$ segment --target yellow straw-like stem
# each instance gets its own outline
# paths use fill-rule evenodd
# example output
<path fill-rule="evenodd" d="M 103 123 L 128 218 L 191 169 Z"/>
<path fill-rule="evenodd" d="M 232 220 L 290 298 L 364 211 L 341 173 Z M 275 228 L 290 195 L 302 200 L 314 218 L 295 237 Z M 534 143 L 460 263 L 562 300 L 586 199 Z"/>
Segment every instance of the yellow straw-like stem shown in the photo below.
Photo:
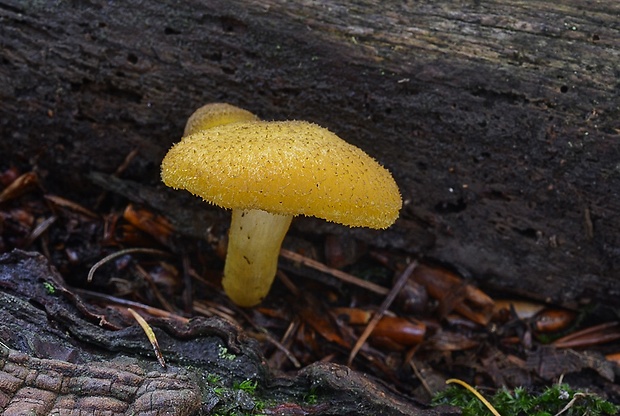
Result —
<path fill-rule="evenodd" d="M 243 307 L 250 307 L 256 305 L 267 295 L 275 277 L 281 245 L 293 217 L 273 214 L 260 210 L 233 210 L 224 275 L 222 282 L 225 291 L 232 301 Z"/>
<path fill-rule="evenodd" d="M 456 383 L 460 385 L 468 390 L 478 398 L 491 412 L 495 416 L 501 416 L 500 414 L 477 390 L 467 383 L 459 379 L 447 379 L 446 384 Z"/>

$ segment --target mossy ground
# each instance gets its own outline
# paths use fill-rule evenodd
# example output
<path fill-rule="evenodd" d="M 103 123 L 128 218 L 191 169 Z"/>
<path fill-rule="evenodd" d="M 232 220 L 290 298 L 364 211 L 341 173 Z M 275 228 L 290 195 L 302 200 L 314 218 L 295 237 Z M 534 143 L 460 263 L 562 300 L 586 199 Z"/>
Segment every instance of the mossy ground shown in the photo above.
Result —
<path fill-rule="evenodd" d="M 522 388 L 517 388 L 513 390 L 501 389 L 492 396 L 488 400 L 501 416 L 552 416 L 556 415 L 573 416 L 583 416 L 616 415 L 620 411 L 620 407 L 609 402 L 594 394 L 583 391 L 577 391 L 566 384 L 556 384 L 538 392 L 532 392 Z M 461 408 L 464 416 L 479 416 L 493 414 L 480 400 L 464 388 L 457 386 L 451 386 L 437 394 L 432 401 L 434 405 L 448 404 Z"/>

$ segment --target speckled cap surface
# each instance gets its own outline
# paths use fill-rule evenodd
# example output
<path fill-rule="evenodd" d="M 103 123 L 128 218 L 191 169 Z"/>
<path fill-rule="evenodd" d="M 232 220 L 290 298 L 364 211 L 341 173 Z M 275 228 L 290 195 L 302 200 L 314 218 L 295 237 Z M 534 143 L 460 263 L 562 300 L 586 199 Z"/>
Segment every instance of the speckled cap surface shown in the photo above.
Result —
<path fill-rule="evenodd" d="M 390 173 L 360 149 L 344 141 L 328 130 L 317 125 L 302 121 L 269 122 L 261 121 L 249 121 L 222 125 L 198 131 L 185 137 L 171 148 L 162 163 L 162 178 L 165 184 L 173 188 L 184 189 L 218 206 L 234 209 L 259 209 L 276 214 L 313 216 L 350 226 L 385 228 L 391 225 L 398 217 L 402 202 L 398 188 Z"/>

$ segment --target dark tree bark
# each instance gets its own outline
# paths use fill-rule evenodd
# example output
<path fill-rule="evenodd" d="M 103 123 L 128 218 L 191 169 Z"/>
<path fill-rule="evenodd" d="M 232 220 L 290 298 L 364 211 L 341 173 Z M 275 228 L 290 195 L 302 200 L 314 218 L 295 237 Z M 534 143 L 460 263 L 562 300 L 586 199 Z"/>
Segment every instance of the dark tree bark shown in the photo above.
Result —
<path fill-rule="evenodd" d="M 620 161 L 619 122 L 620 3 L 570 0 L 561 2 L 504 0 L 478 2 L 272 1 L 44 2 L 5 0 L 0 3 L 0 164 L 34 165 L 51 191 L 87 194 L 93 185 L 84 173 L 95 171 L 112 173 L 133 147 L 141 150 L 124 177 L 165 192 L 158 178 L 158 165 L 168 146 L 179 139 L 186 116 L 205 102 L 226 101 L 246 108 L 266 119 L 300 118 L 318 122 L 364 149 L 393 171 L 407 202 L 400 222 L 380 240 L 387 244 L 443 261 L 471 274 L 480 285 L 572 306 L 585 302 L 607 303 L 618 300 L 620 255 Z"/>

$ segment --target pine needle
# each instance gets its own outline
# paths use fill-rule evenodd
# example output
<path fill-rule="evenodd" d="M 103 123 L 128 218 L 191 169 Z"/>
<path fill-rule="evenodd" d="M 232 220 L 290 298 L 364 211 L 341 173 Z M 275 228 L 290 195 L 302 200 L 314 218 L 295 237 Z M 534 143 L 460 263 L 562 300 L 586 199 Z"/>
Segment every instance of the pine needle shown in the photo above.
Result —
<path fill-rule="evenodd" d="M 145 319 L 131 308 L 127 308 L 127 309 L 142 328 L 153 347 L 156 356 L 159 363 L 165 370 L 166 364 L 160 349 L 154 332 L 150 326 Z"/>
<path fill-rule="evenodd" d="M 473 394 L 489 409 L 494 416 L 501 416 L 500 414 L 477 390 L 467 383 L 459 379 L 446 379 L 446 384 L 456 383 L 460 385 L 468 390 Z"/>

